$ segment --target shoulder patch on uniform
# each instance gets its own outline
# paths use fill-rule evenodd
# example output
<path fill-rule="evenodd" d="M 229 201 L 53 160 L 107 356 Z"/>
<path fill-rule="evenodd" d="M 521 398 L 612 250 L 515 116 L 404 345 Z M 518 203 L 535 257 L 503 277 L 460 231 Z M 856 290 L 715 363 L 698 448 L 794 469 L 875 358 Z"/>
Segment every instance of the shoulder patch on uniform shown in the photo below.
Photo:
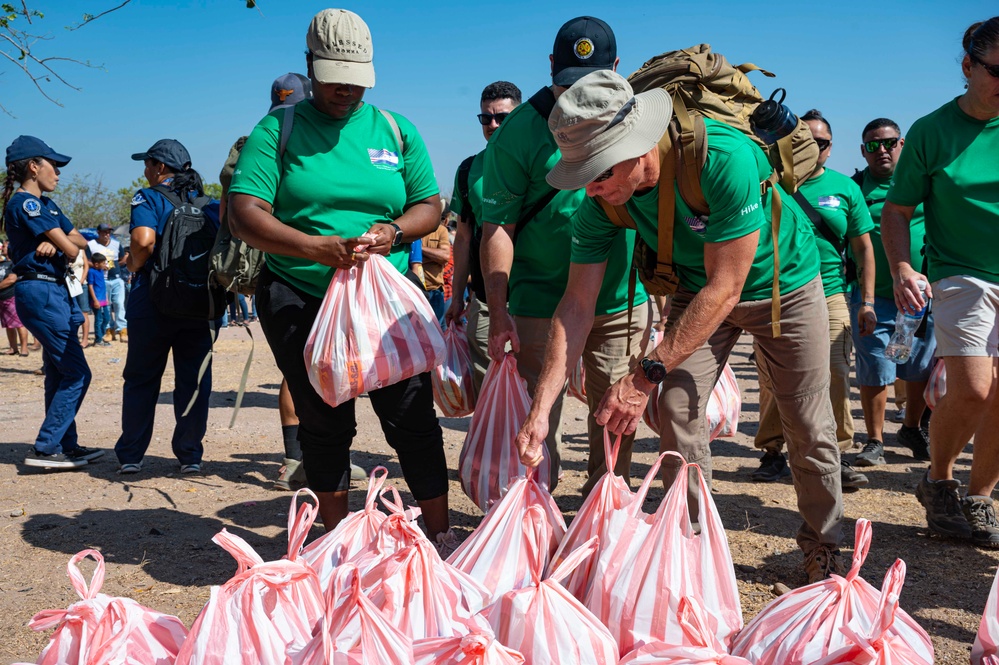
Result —
<path fill-rule="evenodd" d="M 23 204 L 22 209 L 31 217 L 36 217 L 41 215 L 41 206 L 38 200 L 33 198 L 28 198 Z"/>
<path fill-rule="evenodd" d="M 146 201 L 141 192 L 137 192 L 131 200 L 131 206 L 135 206 L 143 204 Z"/>

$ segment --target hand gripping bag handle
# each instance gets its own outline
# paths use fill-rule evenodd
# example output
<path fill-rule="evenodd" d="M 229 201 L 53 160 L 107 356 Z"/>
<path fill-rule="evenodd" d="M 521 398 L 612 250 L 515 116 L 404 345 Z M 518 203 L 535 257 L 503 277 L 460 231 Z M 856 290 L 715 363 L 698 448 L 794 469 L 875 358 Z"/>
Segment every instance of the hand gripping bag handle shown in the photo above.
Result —
<path fill-rule="evenodd" d="M 306 539 L 318 513 L 318 498 L 309 488 L 302 488 L 294 493 L 289 510 L 288 527 L 289 539 L 288 543 L 287 560 L 296 561 L 299 557 Z M 315 505 L 305 502 L 298 506 L 298 497 L 303 492 L 315 501 Z"/>
<path fill-rule="evenodd" d="M 105 577 L 105 564 L 103 556 L 97 550 L 88 549 L 79 552 L 70 559 L 67 565 L 67 572 L 74 590 L 82 600 L 93 600 L 99 593 L 103 585 Z M 39 631 L 47 630 L 57 626 L 64 620 L 67 613 L 67 609 L 54 609 L 43 611 L 35 614 L 28 624 L 32 630 Z M 88 556 L 94 558 L 97 563 L 89 585 L 87 583 L 77 564 Z"/>
<path fill-rule="evenodd" d="M 603 440 L 605 459 L 605 465 L 607 472 L 613 474 L 616 467 L 617 460 L 620 450 L 621 443 L 623 436 L 622 434 L 617 434 L 612 445 L 609 431 L 605 428 L 603 434 Z"/>
<path fill-rule="evenodd" d="M 680 454 L 674 451 L 664 451 L 657 459 L 650 468 L 642 482 L 631 503 L 626 509 L 631 517 L 637 519 L 641 514 L 645 499 L 651 485 L 655 480 L 661 465 L 666 457 L 674 457 L 678 459 L 682 467 L 686 466 L 686 462 Z"/>

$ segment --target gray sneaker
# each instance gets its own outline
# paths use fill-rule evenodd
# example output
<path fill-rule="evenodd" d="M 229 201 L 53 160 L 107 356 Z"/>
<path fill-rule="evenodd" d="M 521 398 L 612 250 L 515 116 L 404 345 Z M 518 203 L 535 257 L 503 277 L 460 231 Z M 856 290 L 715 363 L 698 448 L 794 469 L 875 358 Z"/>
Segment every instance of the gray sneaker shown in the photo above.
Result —
<path fill-rule="evenodd" d="M 71 457 L 61 452 L 57 453 L 48 454 L 40 452 L 35 449 L 26 457 L 24 462 L 26 466 L 36 467 L 50 469 L 74 469 L 88 464 L 87 459 Z"/>
<path fill-rule="evenodd" d="M 954 480 L 929 481 L 927 472 L 916 487 L 916 497 L 926 510 L 926 518 L 929 529 L 935 533 L 942 536 L 960 539 L 970 539 L 972 535 L 972 530 L 962 508 L 962 501 L 959 493 L 960 483 Z"/>
<path fill-rule="evenodd" d="M 863 450 L 855 456 L 854 465 L 862 467 L 871 467 L 885 464 L 883 443 L 879 440 L 875 439 L 869 439 L 865 444 Z"/>
<path fill-rule="evenodd" d="M 854 491 L 866 486 L 870 483 L 867 476 L 857 471 L 845 460 L 841 460 L 841 485 L 843 491 Z"/>
<path fill-rule="evenodd" d="M 999 524 L 992 499 L 988 497 L 975 497 L 967 496 L 961 500 L 961 509 L 970 526 L 972 541 L 976 546 L 993 549 L 999 549 Z"/>

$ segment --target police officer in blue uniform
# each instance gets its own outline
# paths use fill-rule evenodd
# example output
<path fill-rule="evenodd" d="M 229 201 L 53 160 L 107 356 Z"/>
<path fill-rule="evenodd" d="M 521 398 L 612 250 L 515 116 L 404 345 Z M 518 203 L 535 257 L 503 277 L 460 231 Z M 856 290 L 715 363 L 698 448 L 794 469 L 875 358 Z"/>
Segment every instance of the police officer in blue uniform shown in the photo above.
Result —
<path fill-rule="evenodd" d="M 38 138 L 21 135 L 6 150 L 7 175 L 3 193 L 3 216 L 0 220 L 0 229 L 5 229 L 9 240 L 9 255 L 14 264 L 16 311 L 23 324 L 41 344 L 43 352 L 45 417 L 31 453 L 25 459 L 25 465 L 52 469 L 75 469 L 102 456 L 104 451 L 79 446 L 75 418 L 86 394 L 92 375 L 77 335 L 84 318 L 69 292 L 66 279 L 68 266 L 88 244 L 55 203 L 44 194 L 55 191 L 60 171 L 72 158 L 57 153 Z"/>
<path fill-rule="evenodd" d="M 158 310 L 150 295 L 150 272 L 165 225 L 175 208 L 163 192 L 165 188 L 190 201 L 204 194 L 200 174 L 191 168 L 191 156 L 181 143 L 172 139 L 161 139 L 146 151 L 132 155 L 132 159 L 145 162 L 144 174 L 151 186 L 138 190 L 131 202 L 130 249 L 126 266 L 134 274 L 128 302 L 129 344 L 123 376 L 122 433 L 115 446 L 122 474 L 139 473 L 152 436 L 155 412 L 168 355 L 172 350 L 175 375 L 173 405 L 176 421 L 172 442 L 173 453 L 180 463 L 180 473 L 199 473 L 201 469 L 211 390 L 211 352 L 214 334 L 208 320 L 191 320 L 165 315 Z M 216 202 L 204 211 L 218 229 L 218 209 Z M 202 364 L 206 362 L 204 373 L 199 382 Z"/>

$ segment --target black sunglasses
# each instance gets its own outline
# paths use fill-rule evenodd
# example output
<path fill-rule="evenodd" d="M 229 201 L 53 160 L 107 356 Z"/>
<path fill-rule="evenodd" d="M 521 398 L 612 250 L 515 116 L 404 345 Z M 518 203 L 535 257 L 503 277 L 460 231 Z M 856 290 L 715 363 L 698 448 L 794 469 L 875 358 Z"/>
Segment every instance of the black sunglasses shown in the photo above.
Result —
<path fill-rule="evenodd" d="M 982 66 L 991 77 L 999 78 L 999 64 L 993 65 L 988 64 L 973 54 L 969 53 L 969 56 L 972 61 Z"/>
<path fill-rule="evenodd" d="M 493 114 L 485 113 L 481 113 L 476 116 L 482 126 L 488 126 L 494 119 L 498 125 L 501 124 L 509 114 L 508 112 L 504 112 Z"/>
<path fill-rule="evenodd" d="M 614 166 L 613 166 L 608 169 L 602 173 L 591 182 L 598 183 L 603 182 L 611 178 L 613 174 Z"/>
<path fill-rule="evenodd" d="M 872 154 L 878 151 L 879 147 L 884 147 L 886 151 L 890 152 L 896 147 L 900 139 L 896 137 L 867 141 L 863 145 L 867 152 Z"/>
<path fill-rule="evenodd" d="M 815 142 L 819 148 L 821 152 L 828 148 L 831 144 L 831 140 L 815 138 Z"/>

